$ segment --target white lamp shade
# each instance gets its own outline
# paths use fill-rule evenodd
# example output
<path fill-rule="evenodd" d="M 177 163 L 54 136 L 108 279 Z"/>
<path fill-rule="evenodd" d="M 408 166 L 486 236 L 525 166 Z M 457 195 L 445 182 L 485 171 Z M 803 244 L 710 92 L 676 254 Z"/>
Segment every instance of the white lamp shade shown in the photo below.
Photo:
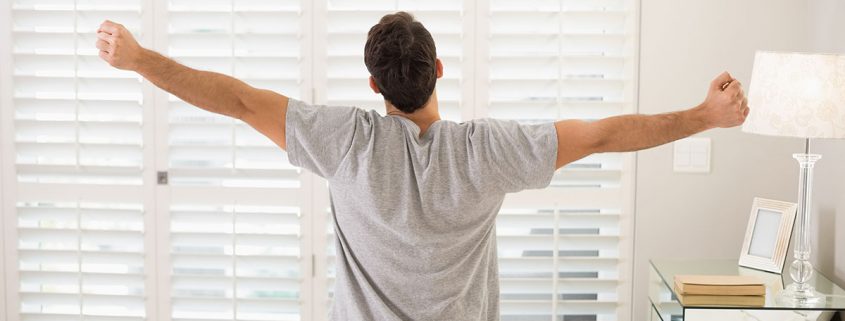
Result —
<path fill-rule="evenodd" d="M 756 52 L 748 96 L 750 112 L 742 128 L 745 132 L 768 135 L 808 138 L 845 138 L 845 55 L 765 52 Z"/>

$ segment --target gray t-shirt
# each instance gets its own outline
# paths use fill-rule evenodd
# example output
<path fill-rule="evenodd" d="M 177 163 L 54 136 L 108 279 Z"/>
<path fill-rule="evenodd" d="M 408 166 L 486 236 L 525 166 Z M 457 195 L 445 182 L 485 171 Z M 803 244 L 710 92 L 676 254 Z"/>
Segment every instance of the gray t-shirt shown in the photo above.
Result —
<path fill-rule="evenodd" d="M 506 193 L 548 186 L 554 173 L 557 148 L 557 136 L 553 124 L 526 125 L 511 121 L 484 119 L 465 122 L 437 121 L 420 137 L 418 125 L 400 116 L 384 116 L 357 108 L 313 106 L 291 99 L 286 114 L 286 145 L 290 162 L 313 172 L 329 181 L 336 234 L 337 261 L 332 320 L 499 320 L 499 295 L 495 219 Z"/>

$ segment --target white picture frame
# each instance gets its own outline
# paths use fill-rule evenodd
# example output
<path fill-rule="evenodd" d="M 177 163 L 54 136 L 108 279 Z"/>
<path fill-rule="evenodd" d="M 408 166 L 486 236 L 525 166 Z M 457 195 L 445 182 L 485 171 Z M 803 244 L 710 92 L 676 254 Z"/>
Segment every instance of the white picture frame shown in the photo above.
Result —
<path fill-rule="evenodd" d="M 783 269 L 796 215 L 797 204 L 788 202 L 759 198 L 754 198 L 739 261 L 740 266 L 781 274 Z"/>

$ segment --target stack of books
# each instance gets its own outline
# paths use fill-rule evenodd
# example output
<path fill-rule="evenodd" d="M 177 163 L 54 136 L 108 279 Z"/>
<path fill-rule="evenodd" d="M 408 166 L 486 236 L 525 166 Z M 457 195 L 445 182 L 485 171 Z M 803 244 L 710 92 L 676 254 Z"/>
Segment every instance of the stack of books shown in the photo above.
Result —
<path fill-rule="evenodd" d="M 766 289 L 762 280 L 754 276 L 720 275 L 677 275 L 674 279 L 675 292 L 679 301 L 686 306 L 702 305 L 707 306 L 764 306 Z"/>

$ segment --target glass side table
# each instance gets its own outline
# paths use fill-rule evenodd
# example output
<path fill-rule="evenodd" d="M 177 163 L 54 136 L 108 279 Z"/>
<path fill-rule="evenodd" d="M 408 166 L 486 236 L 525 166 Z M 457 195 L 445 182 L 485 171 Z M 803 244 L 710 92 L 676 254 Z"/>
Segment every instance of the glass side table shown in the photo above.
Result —
<path fill-rule="evenodd" d="M 796 306 L 779 300 L 780 292 L 792 282 L 788 274 L 781 275 L 737 266 L 737 260 L 670 260 L 652 259 L 650 263 L 649 289 L 650 321 L 799 321 L 845 321 L 845 291 L 817 271 L 811 281 L 817 290 L 826 296 L 824 301 L 814 306 Z M 766 284 L 766 292 L 765 305 L 756 307 L 726 306 L 698 306 L 684 305 L 679 302 L 674 291 L 674 275 L 754 275 L 762 279 Z"/>

